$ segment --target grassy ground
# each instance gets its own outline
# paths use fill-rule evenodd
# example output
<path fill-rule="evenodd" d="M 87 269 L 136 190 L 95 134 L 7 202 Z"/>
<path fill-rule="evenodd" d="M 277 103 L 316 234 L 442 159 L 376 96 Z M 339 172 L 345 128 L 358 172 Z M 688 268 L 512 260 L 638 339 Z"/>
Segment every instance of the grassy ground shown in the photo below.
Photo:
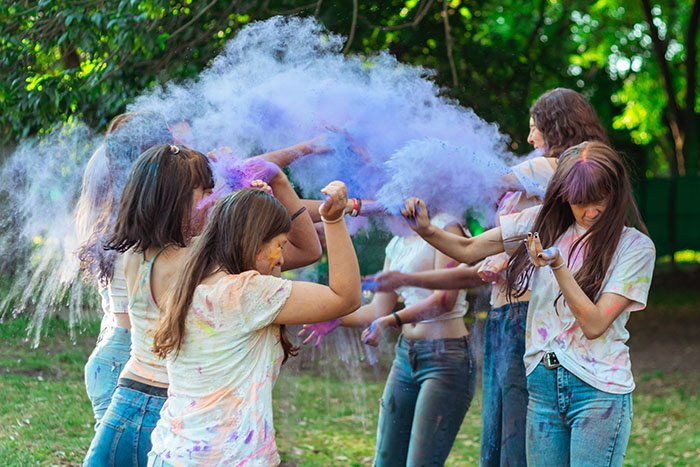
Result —
<path fill-rule="evenodd" d="M 45 324 L 46 335 L 38 349 L 32 349 L 26 337 L 27 319 L 0 322 L 0 465 L 79 465 L 93 435 L 92 412 L 84 390 L 82 368 L 91 350 L 98 331 L 98 323 L 89 323 L 74 343 L 70 341 L 66 321 L 54 319 Z M 349 333 L 329 343 L 326 350 L 305 348 L 300 359 L 283 370 L 275 390 L 275 412 L 278 441 L 284 466 L 340 466 L 369 465 L 373 454 L 378 404 L 391 354 L 390 343 L 385 343 L 378 354 L 371 354 L 354 343 Z M 676 290 L 665 288 L 652 293 L 649 309 L 632 318 L 629 326 L 634 337 L 630 342 L 638 387 L 634 394 L 634 425 L 625 465 L 634 466 L 700 465 L 700 425 L 696 421 L 700 408 L 700 364 L 697 349 L 700 327 L 696 305 L 700 300 L 700 291 L 690 289 Z M 454 466 L 476 465 L 479 452 L 481 400 L 478 391 L 447 463 Z M 672 353 L 685 352 L 680 363 L 670 355 L 664 356 L 663 348 L 674 349 Z M 652 343 L 660 349 L 651 355 L 648 349 Z M 377 357 L 374 367 L 366 363 Z"/>

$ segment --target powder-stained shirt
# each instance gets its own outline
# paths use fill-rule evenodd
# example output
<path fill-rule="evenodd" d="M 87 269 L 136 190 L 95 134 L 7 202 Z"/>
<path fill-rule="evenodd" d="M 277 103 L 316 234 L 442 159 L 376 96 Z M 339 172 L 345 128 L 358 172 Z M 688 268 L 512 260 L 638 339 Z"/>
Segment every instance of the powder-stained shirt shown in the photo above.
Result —
<path fill-rule="evenodd" d="M 626 344 L 629 334 L 625 327 L 631 312 L 645 309 L 655 261 L 655 248 L 650 238 L 634 228 L 624 227 L 623 231 L 602 284 L 601 290 L 595 301 L 604 293 L 614 293 L 628 298 L 631 302 L 600 337 L 591 340 L 585 337 L 576 319 L 563 298 L 555 301 L 560 292 L 560 288 L 550 267 L 535 268 L 530 284 L 531 296 L 527 315 L 525 362 L 527 375 L 531 373 L 542 359 L 544 353 L 553 351 L 563 366 L 583 381 L 604 392 L 622 394 L 632 392 L 635 386 L 632 374 L 628 348 Z M 502 236 L 507 249 L 514 248 L 519 242 L 506 242 L 511 238 L 531 232 L 541 206 L 526 209 L 521 213 L 500 217 Z M 569 258 L 571 245 L 587 230 L 575 223 L 553 244 L 560 249 L 562 257 L 573 274 L 580 269 L 583 255 L 581 247 Z"/>
<path fill-rule="evenodd" d="M 510 172 L 514 175 L 522 187 L 523 191 L 508 192 L 502 197 L 498 207 L 498 215 L 502 216 L 519 212 L 529 207 L 540 205 L 545 194 L 548 185 L 554 173 L 554 169 L 546 157 L 535 157 L 524 161 L 510 168 Z M 491 300 L 492 305 L 506 302 L 505 296 L 507 291 L 505 281 L 505 274 L 509 257 L 505 252 L 487 258 L 478 271 L 484 276 L 495 282 L 492 289 Z"/>
<path fill-rule="evenodd" d="M 389 261 L 389 270 L 405 273 L 413 273 L 425 271 L 431 271 L 435 269 L 436 249 L 417 235 L 408 236 L 394 236 L 385 249 L 385 256 Z M 432 318 L 420 321 L 422 323 L 427 323 L 447 320 L 465 316 L 468 309 L 468 303 L 466 299 L 466 290 L 460 290 L 453 308 L 449 311 Z M 414 305 L 432 295 L 435 291 L 419 287 L 405 286 L 396 289 L 396 293 L 403 298 L 406 307 Z M 460 225 L 459 220 L 445 213 L 435 215 L 431 221 L 433 225 L 441 229 L 454 224 Z"/>
<path fill-rule="evenodd" d="M 152 435 L 152 451 L 167 463 L 177 466 L 271 466 L 279 463 L 273 424 L 272 391 L 283 357 L 279 326 L 272 324 L 291 293 L 291 281 L 248 271 L 242 274 L 225 276 L 213 284 L 200 284 L 196 289 L 191 307 L 187 314 L 183 339 L 179 354 L 172 353 L 166 358 L 170 382 L 168 398 L 161 412 L 161 417 Z"/>

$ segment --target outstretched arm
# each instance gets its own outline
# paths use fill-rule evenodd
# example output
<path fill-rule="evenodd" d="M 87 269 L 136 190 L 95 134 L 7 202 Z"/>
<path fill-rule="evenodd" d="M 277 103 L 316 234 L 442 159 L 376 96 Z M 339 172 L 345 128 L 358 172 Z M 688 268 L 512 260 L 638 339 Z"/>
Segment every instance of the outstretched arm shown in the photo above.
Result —
<path fill-rule="evenodd" d="M 431 289 L 440 289 L 444 290 L 476 288 L 485 284 L 478 274 L 479 264 L 472 266 L 461 264 L 454 260 L 450 260 L 444 268 L 428 271 L 424 271 L 413 273 L 402 273 L 398 271 L 384 271 L 368 278 L 376 282 L 377 291 L 387 291 L 394 290 L 403 286 L 410 286 Z"/>
<path fill-rule="evenodd" d="M 375 346 L 378 345 L 379 341 L 384 330 L 390 326 L 400 326 L 403 324 L 413 323 L 432 318 L 449 311 L 454 308 L 460 290 L 435 290 L 430 296 L 419 302 L 389 316 L 384 316 L 377 319 L 372 322 L 369 328 L 365 329 L 361 336 L 363 343 Z M 443 268 L 452 262 L 450 258 L 438 252 L 435 256 L 434 268 Z M 451 225 L 444 230 L 459 236 L 463 236 L 461 229 L 456 225 Z M 454 268 L 447 271 L 455 272 Z"/>
<path fill-rule="evenodd" d="M 288 236 L 288 241 L 285 245 L 283 251 L 284 262 L 282 270 L 290 270 L 312 264 L 320 258 L 322 253 L 321 248 L 310 214 L 305 210 L 292 221 L 292 227 Z M 304 207 L 291 185 L 285 174 L 280 169 L 269 183 L 274 195 L 278 199 L 292 216 Z"/>
<path fill-rule="evenodd" d="M 423 239 L 444 254 L 462 263 L 471 264 L 493 255 L 503 252 L 504 250 L 500 227 L 493 228 L 475 237 L 467 238 L 438 228 L 430 223 L 425 204 L 422 200 L 415 198 L 409 198 L 405 203 L 405 207 L 401 211 L 412 230 L 416 231 Z"/>
<path fill-rule="evenodd" d="M 335 181 L 321 191 L 329 197 L 319 210 L 324 219 L 329 267 L 329 286 L 306 282 L 293 282 L 291 294 L 274 322 L 278 324 L 299 324 L 320 322 L 334 319 L 349 314 L 361 305 L 361 285 L 358 262 L 353 245 L 344 222 L 343 211 L 347 198 L 345 184 Z"/>
<path fill-rule="evenodd" d="M 299 143 L 289 147 L 262 154 L 255 157 L 258 157 L 268 162 L 271 162 L 282 168 L 286 167 L 298 159 L 307 155 L 314 153 L 323 153 L 327 152 L 331 149 L 323 144 L 324 136 L 320 136 L 311 140 Z"/>

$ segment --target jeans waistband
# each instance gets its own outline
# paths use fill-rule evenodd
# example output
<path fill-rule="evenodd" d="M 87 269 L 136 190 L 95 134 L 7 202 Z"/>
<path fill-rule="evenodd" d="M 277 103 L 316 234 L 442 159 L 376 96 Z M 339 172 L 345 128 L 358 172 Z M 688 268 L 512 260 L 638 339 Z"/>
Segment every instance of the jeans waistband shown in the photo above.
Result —
<path fill-rule="evenodd" d="M 521 301 L 517 302 L 507 303 L 501 306 L 496 308 L 492 308 L 489 312 L 492 316 L 496 316 L 501 314 L 518 313 L 522 312 L 523 313 L 527 312 L 529 301 Z"/>
<path fill-rule="evenodd" d="M 117 387 L 123 387 L 127 388 L 150 395 L 158 397 L 167 398 L 167 388 L 164 388 L 153 386 L 140 382 L 126 378 L 119 378 Z"/>
<path fill-rule="evenodd" d="M 398 341 L 397 345 L 408 348 L 414 348 L 424 350 L 442 350 L 460 347 L 465 348 L 469 348 L 469 336 L 464 336 L 457 338 L 427 339 L 410 339 L 401 334 Z"/>

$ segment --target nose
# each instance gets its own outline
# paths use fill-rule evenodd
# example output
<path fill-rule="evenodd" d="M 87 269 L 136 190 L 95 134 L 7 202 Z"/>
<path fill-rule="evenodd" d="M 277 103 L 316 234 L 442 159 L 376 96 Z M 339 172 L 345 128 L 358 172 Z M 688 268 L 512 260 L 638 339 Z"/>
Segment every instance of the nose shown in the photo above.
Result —
<path fill-rule="evenodd" d="M 534 146 L 534 140 L 532 134 L 533 133 L 532 130 L 531 130 L 528 135 L 527 141 L 528 143 L 529 144 Z"/>
<path fill-rule="evenodd" d="M 598 212 L 596 208 L 586 208 L 584 212 L 584 216 L 588 218 L 594 218 L 597 216 Z"/>

